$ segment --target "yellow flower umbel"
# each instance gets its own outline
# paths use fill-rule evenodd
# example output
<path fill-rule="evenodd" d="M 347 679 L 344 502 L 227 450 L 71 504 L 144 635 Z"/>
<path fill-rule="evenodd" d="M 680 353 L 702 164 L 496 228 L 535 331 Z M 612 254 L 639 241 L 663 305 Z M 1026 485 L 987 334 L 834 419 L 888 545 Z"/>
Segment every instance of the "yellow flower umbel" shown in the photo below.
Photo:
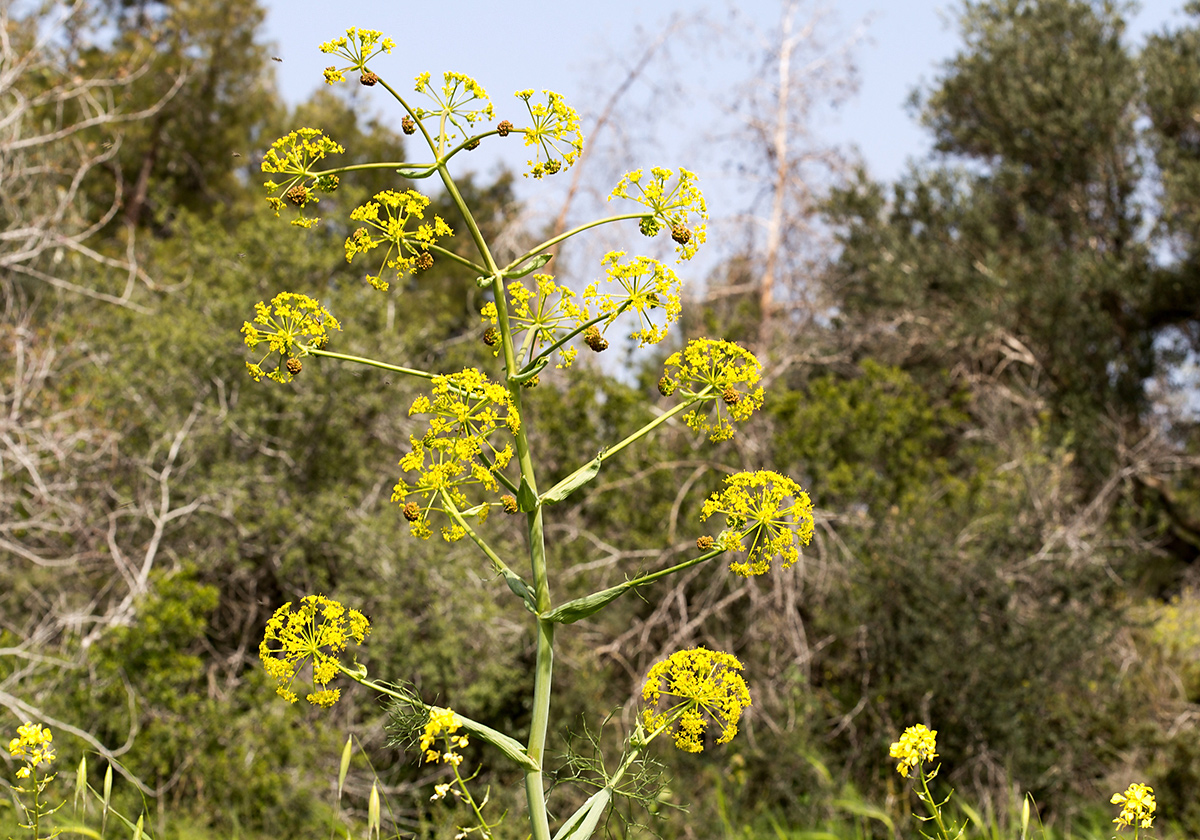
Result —
<path fill-rule="evenodd" d="M 430 83 L 430 73 L 426 72 L 415 77 L 415 91 L 427 95 L 438 107 L 431 109 L 415 108 L 413 114 L 418 121 L 430 118 L 438 119 L 438 129 L 436 137 L 437 154 L 443 154 L 447 143 L 459 136 L 447 128 L 448 123 L 458 129 L 464 139 L 469 135 L 476 122 L 494 119 L 494 108 L 486 91 L 476 80 L 464 74 L 447 71 L 443 73 L 443 84 L 440 91 Z"/>
<path fill-rule="evenodd" d="M 406 229 L 410 221 L 422 219 L 431 200 L 413 189 L 401 192 L 386 190 L 375 195 L 372 200 L 352 211 L 351 219 L 368 225 L 359 228 L 345 240 L 346 261 L 350 262 L 358 253 L 365 253 L 383 244 L 388 246 L 378 275 L 366 275 L 367 281 L 375 288 L 385 292 L 389 287 L 389 282 L 381 278 L 385 269 L 394 269 L 398 276 L 414 273 L 418 267 L 425 268 L 433 262 L 427 250 L 441 237 L 452 235 L 452 230 L 441 217 L 435 215 L 433 223 L 418 224 L 413 230 Z"/>
<path fill-rule="evenodd" d="M 561 95 L 549 90 L 542 91 L 547 97 L 547 104 L 530 104 L 534 90 L 518 90 L 514 95 L 525 102 L 533 122 L 530 126 L 520 130 L 525 134 L 525 146 L 535 146 L 535 158 L 527 160 L 531 170 L 526 175 L 539 179 L 546 175 L 553 175 L 572 165 L 582 152 L 583 138 L 579 128 L 579 118 L 574 109 L 567 105 Z"/>
<path fill-rule="evenodd" d="M 771 471 L 740 472 L 726 479 L 724 490 L 712 495 L 702 506 L 701 521 L 720 512 L 726 516 L 727 530 L 722 534 L 720 545 L 728 551 L 747 551 L 746 559 L 731 563 L 730 569 L 741 576 L 761 575 L 769 571 L 773 559 L 779 557 L 785 570 L 799 559 L 797 544 L 808 545 L 814 532 L 812 503 L 808 495 L 791 479 Z"/>
<path fill-rule="evenodd" d="M 681 167 L 677 178 L 669 189 L 667 184 L 674 174 L 672 169 L 658 167 L 651 169 L 651 178 L 645 179 L 641 169 L 626 173 L 608 199 L 623 198 L 635 201 L 647 207 L 654 214 L 641 222 L 641 232 L 648 236 L 654 236 L 665 228 L 671 233 L 680 261 L 692 258 L 706 238 L 707 209 L 703 195 L 696 186 L 697 178 L 695 174 Z"/>
<path fill-rule="evenodd" d="M 1138 829 L 1152 827 L 1156 805 L 1152 787 L 1144 784 L 1132 783 L 1123 794 L 1115 793 L 1109 802 L 1122 806 L 1117 818 L 1113 820 L 1118 830 L 1124 827 L 1133 825 L 1135 829 L 1135 837 Z"/>
<path fill-rule="evenodd" d="M 749 691 L 739 672 L 743 669 L 742 663 L 733 655 L 718 651 L 710 651 L 702 647 L 677 652 L 650 669 L 641 695 L 653 707 L 643 711 L 643 724 L 652 734 L 664 729 L 672 733 L 677 747 L 687 752 L 701 752 L 704 746 L 704 736 L 710 720 L 722 730 L 716 743 L 727 743 L 734 737 L 741 714 L 751 703 Z"/>
<path fill-rule="evenodd" d="M 907 727 L 899 741 L 893 743 L 890 748 L 890 757 L 898 759 L 897 770 L 906 779 L 913 768 L 926 761 L 930 761 L 937 757 L 936 751 L 936 731 L 930 730 L 922 724 Z"/>
<path fill-rule="evenodd" d="M 467 748 L 469 741 L 467 734 L 456 734 L 462 725 L 462 721 L 452 709 L 432 706 L 429 710 L 429 719 L 419 741 L 425 763 L 435 763 L 441 761 L 456 767 L 463 761 L 462 755 L 455 751 Z M 434 749 L 434 745 L 438 738 L 442 739 L 444 750 Z"/>
<path fill-rule="evenodd" d="M 350 639 L 361 645 L 370 629 L 369 621 L 360 611 L 348 609 L 338 602 L 320 595 L 305 597 L 293 613 L 290 601 L 277 609 L 267 624 L 259 650 L 260 657 L 268 674 L 278 683 L 277 693 L 294 704 L 298 696 L 290 689 L 298 670 L 310 659 L 314 691 L 305 697 L 311 704 L 331 707 L 340 698 L 340 689 L 329 689 L 328 685 L 342 669 L 339 659 Z"/>
<path fill-rule="evenodd" d="M 264 157 L 261 168 L 264 173 L 276 173 L 286 176 L 281 183 L 271 180 L 264 182 L 264 187 L 273 194 L 266 199 L 277 217 L 285 205 L 285 199 L 301 210 L 309 204 L 318 202 L 316 191 L 331 192 L 338 187 L 338 177 L 331 175 L 323 175 L 313 172 L 313 165 L 331 153 L 344 153 L 344 148 L 315 128 L 300 128 L 276 140 Z M 319 222 L 319 218 L 306 217 L 301 214 L 292 224 L 310 229 Z"/>
<path fill-rule="evenodd" d="M 273 298 L 269 305 L 263 302 L 256 304 L 254 322 L 244 322 L 242 330 L 245 344 L 252 349 L 263 343 L 268 343 L 268 352 L 256 363 L 247 362 L 248 371 L 255 381 L 260 381 L 263 376 L 281 383 L 290 382 L 299 367 L 299 358 L 308 355 L 311 348 L 319 349 L 327 344 L 329 330 L 341 330 L 339 322 L 317 301 L 302 294 L 284 292 Z M 269 373 L 260 366 L 273 354 L 279 354 L 279 362 Z"/>
<path fill-rule="evenodd" d="M 10 740 L 9 751 L 11 756 L 22 760 L 25 765 L 16 771 L 17 778 L 25 779 L 35 775 L 39 766 L 43 764 L 50 765 L 57 757 L 52 745 L 53 736 L 50 729 L 27 721 L 24 725 L 18 727 L 18 737 Z"/>
<path fill-rule="evenodd" d="M 619 315 L 628 310 L 637 314 L 638 327 L 631 335 L 641 346 L 660 343 L 666 336 L 669 325 L 677 321 L 681 312 L 681 282 L 672 270 L 656 260 L 641 256 L 636 257 L 624 264 L 619 262 L 626 252 L 613 251 L 601 258 L 610 283 L 620 287 L 622 291 L 616 294 L 601 293 L 597 283 L 590 284 L 584 291 L 584 299 L 596 303 L 600 314 L 608 314 L 605 330 Z M 648 314 L 652 310 L 661 310 L 664 323 L 659 327 Z"/>
<path fill-rule="evenodd" d="M 761 365 L 752 353 L 731 342 L 701 338 L 689 342 L 683 351 L 672 354 L 666 361 L 660 389 L 665 395 L 679 391 L 683 397 L 714 403 L 713 415 L 694 410 L 683 416 L 687 425 L 695 431 L 708 434 L 712 441 L 726 440 L 733 436 L 733 427 L 730 420 L 744 421 L 763 404 L 763 389 L 756 386 L 760 379 Z"/>
<path fill-rule="evenodd" d="M 365 73 L 370 72 L 366 63 L 382 52 L 390 55 L 396 44 L 391 38 L 383 38 L 381 31 L 353 28 L 346 29 L 346 35 L 321 44 L 320 52 L 336 55 L 350 61 L 348 65 L 342 67 L 330 66 L 325 69 L 324 76 L 327 85 L 344 79 L 344 71 L 353 70 Z"/>
<path fill-rule="evenodd" d="M 448 504 L 461 513 L 486 517 L 490 505 L 485 504 L 468 511 L 462 510 L 468 503 L 460 488 L 475 483 L 492 492 L 499 490 L 495 475 L 509 463 L 513 454 L 511 442 L 499 447 L 489 439 L 502 426 L 514 433 L 519 429 L 520 421 L 508 389 L 491 381 L 477 369 L 468 368 L 458 373 L 434 378 L 432 397 L 417 397 L 408 414 L 432 414 L 429 429 L 421 439 L 411 438 L 413 450 L 399 462 L 403 471 L 418 473 L 415 483 L 400 481 L 394 489 L 391 501 L 401 503 L 414 535 L 426 540 L 431 534 L 427 521 L 430 510 L 449 513 Z M 455 522 L 441 532 L 447 541 L 455 541 L 466 534 L 461 525 Z M 416 496 L 420 501 L 407 501 Z"/>
<path fill-rule="evenodd" d="M 531 358 L 543 344 L 551 345 L 589 319 L 588 307 L 577 304 L 575 292 L 567 287 L 556 284 L 551 275 L 537 274 L 532 276 L 536 284 L 536 293 L 532 291 L 520 280 L 512 280 L 507 287 L 510 302 L 509 321 L 514 337 L 532 330 L 533 336 L 526 335 L 524 341 Z M 565 346 L 559 349 L 560 368 L 570 367 L 577 354 L 577 348 Z M 495 327 L 499 324 L 495 302 L 488 302 L 482 307 L 481 317 Z M 497 346 L 493 353 L 498 355 L 501 349 Z"/>

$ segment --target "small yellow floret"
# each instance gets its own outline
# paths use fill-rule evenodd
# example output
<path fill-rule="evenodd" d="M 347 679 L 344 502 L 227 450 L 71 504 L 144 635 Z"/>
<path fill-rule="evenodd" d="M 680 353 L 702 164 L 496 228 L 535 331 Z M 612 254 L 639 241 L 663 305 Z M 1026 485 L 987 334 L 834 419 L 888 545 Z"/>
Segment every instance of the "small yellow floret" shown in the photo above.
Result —
<path fill-rule="evenodd" d="M 922 724 L 907 727 L 899 741 L 893 743 L 890 748 L 890 756 L 898 760 L 897 771 L 906 778 L 913 768 L 925 761 L 931 761 L 936 758 L 936 730 L 930 730 Z"/>

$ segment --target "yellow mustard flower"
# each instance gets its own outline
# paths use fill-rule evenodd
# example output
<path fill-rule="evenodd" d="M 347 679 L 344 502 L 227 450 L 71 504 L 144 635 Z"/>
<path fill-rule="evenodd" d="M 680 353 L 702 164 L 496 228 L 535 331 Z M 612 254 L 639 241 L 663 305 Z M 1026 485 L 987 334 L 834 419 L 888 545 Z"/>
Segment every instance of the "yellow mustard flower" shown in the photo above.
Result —
<path fill-rule="evenodd" d="M 1118 830 L 1124 827 L 1132 825 L 1142 828 L 1152 828 L 1156 803 L 1152 787 L 1139 783 L 1132 783 L 1123 794 L 1119 793 L 1114 794 L 1109 802 L 1122 806 L 1117 818 L 1113 820 Z"/>
<path fill-rule="evenodd" d="M 629 172 L 620 181 L 609 197 L 629 199 L 645 206 L 654 214 L 641 222 L 641 231 L 648 236 L 654 236 L 665 228 L 671 235 L 676 244 L 676 249 L 680 261 L 691 259 L 706 239 L 706 223 L 708 215 L 704 197 L 696 185 L 698 178 L 694 173 L 680 166 L 677 178 L 670 168 L 655 167 L 650 171 L 650 178 L 645 178 L 641 169 Z M 674 181 L 668 189 L 668 182 L 674 177 Z"/>
<path fill-rule="evenodd" d="M 673 735 L 677 748 L 689 752 L 701 752 L 704 746 L 704 737 L 710 720 L 721 730 L 716 743 L 727 743 L 734 737 L 741 714 L 751 703 L 749 691 L 741 675 L 742 663 L 731 654 L 699 648 L 676 652 L 650 669 L 641 695 L 651 705 L 643 713 L 644 726 L 652 733 L 664 728 Z"/>
<path fill-rule="evenodd" d="M 244 322 L 242 329 L 245 344 L 252 349 L 263 343 L 268 344 L 268 352 L 256 363 L 247 363 L 248 372 L 258 382 L 265 376 L 280 383 L 290 382 L 297 371 L 299 358 L 308 355 L 310 348 L 322 348 L 327 343 L 329 330 L 341 330 L 339 322 L 317 301 L 303 294 L 283 292 L 277 295 L 269 304 L 260 302 L 255 305 L 255 317 L 253 322 Z M 267 373 L 261 365 L 273 354 L 279 354 L 279 361 L 275 368 Z"/>
<path fill-rule="evenodd" d="M 370 630 L 369 620 L 358 610 L 345 608 L 341 603 L 320 595 L 304 597 L 295 611 L 291 610 L 291 601 L 279 607 L 268 621 L 258 653 L 268 674 L 278 683 L 277 693 L 293 704 L 298 700 L 291 688 L 298 670 L 311 659 L 313 691 L 305 697 L 310 703 L 328 708 L 336 702 L 341 690 L 327 688 L 341 670 L 339 659 L 350 639 L 361 645 Z"/>
<path fill-rule="evenodd" d="M 437 107 L 429 109 L 417 107 L 412 111 L 417 120 L 436 118 L 439 126 L 438 145 L 440 147 L 460 136 L 448 129 L 447 125 L 451 125 L 458 129 L 464 140 L 478 121 L 494 119 L 494 108 L 486 91 L 476 80 L 464 74 L 447 71 L 443 73 L 443 84 L 440 89 L 431 84 L 431 74 L 426 72 L 415 77 L 415 90 L 433 100 Z"/>
<path fill-rule="evenodd" d="M 462 725 L 462 721 L 452 709 L 432 706 L 429 710 L 429 719 L 419 741 L 425 763 L 435 763 L 440 761 L 457 766 L 462 762 L 462 755 L 455 751 L 466 748 L 470 741 L 466 734 L 457 734 Z M 434 745 L 438 738 L 442 739 L 444 750 L 434 749 Z M 441 796 L 450 788 L 448 784 Z"/>
<path fill-rule="evenodd" d="M 425 539 L 431 535 L 427 519 L 431 511 L 447 512 L 447 499 L 462 512 L 469 505 L 460 488 L 478 484 L 491 493 L 500 489 L 495 475 L 511 461 L 513 450 L 510 442 L 498 447 L 491 439 L 501 426 L 514 434 L 519 428 L 520 420 L 508 389 L 490 380 L 477 369 L 468 368 L 458 373 L 433 378 L 432 398 L 422 395 L 411 404 L 409 415 L 430 414 L 429 428 L 422 438 L 411 437 L 412 450 L 399 463 L 403 471 L 418 474 L 413 482 L 401 479 L 393 489 L 392 501 L 400 503 L 413 535 Z M 466 535 L 460 524 L 441 529 L 446 541 L 454 541 Z M 473 512 L 484 519 L 490 507 L 485 504 Z"/>
<path fill-rule="evenodd" d="M 533 330 L 533 337 L 528 341 L 531 358 L 541 346 L 554 344 L 564 335 L 589 319 L 590 315 L 586 304 L 580 305 L 573 290 L 555 283 L 552 275 L 536 274 L 532 278 L 537 289 L 531 290 L 520 280 L 512 280 L 507 287 L 510 304 L 509 322 L 514 336 Z M 499 324 L 495 302 L 488 302 L 481 309 L 481 318 L 494 327 Z M 565 346 L 559 349 L 559 368 L 569 368 L 577 354 L 576 348 Z M 500 347 L 496 346 L 493 354 L 499 355 Z"/>
<path fill-rule="evenodd" d="M 616 294 L 601 292 L 598 283 L 589 284 L 583 293 L 584 299 L 597 305 L 599 313 L 608 315 L 604 330 L 626 310 L 637 314 L 638 328 L 630 334 L 642 346 L 659 343 L 665 338 L 670 324 L 677 321 L 681 313 L 681 281 L 672 270 L 656 260 L 640 255 L 623 264 L 619 261 L 626 254 L 622 250 L 605 254 L 601 262 L 606 267 L 607 287 L 620 287 L 621 291 Z M 656 309 L 663 313 L 663 325 L 656 324 L 649 313 Z"/>
<path fill-rule="evenodd" d="M 20 778 L 28 778 L 38 765 L 51 763 L 56 760 L 56 753 L 52 746 L 53 736 L 51 729 L 27 721 L 17 729 L 18 736 L 9 742 L 9 750 L 10 756 L 21 759 L 27 766 L 21 769 L 26 772 L 17 771 Z"/>
<path fill-rule="evenodd" d="M 780 557 L 782 568 L 787 569 L 799 559 L 797 544 L 808 545 L 814 532 L 813 507 L 810 498 L 794 481 L 777 473 L 765 471 L 741 472 L 725 479 L 725 488 L 705 501 L 701 515 L 702 522 L 718 512 L 726 516 L 727 530 L 722 534 L 721 546 L 730 551 L 747 551 L 745 559 L 731 563 L 731 571 L 747 577 L 768 573 L 773 558 Z"/>
<path fill-rule="evenodd" d="M 535 147 L 535 157 L 527 161 L 531 169 L 526 175 L 539 179 L 546 175 L 552 175 L 570 167 L 578 158 L 583 148 L 583 137 L 579 127 L 579 118 L 575 110 L 566 104 L 561 95 L 549 90 L 542 91 L 547 97 L 547 103 L 532 104 L 533 89 L 517 91 L 514 95 L 525 102 L 531 118 L 531 125 L 521 129 L 525 136 L 525 145 Z"/>
<path fill-rule="evenodd" d="M 324 78 L 327 84 L 345 80 L 344 71 L 350 70 L 368 73 L 367 62 L 381 53 L 391 54 L 396 45 L 392 38 L 383 38 L 381 31 L 353 28 L 346 29 L 346 35 L 320 44 L 320 52 L 340 56 L 351 63 L 342 67 L 331 66 L 325 69 Z"/>
<path fill-rule="evenodd" d="M 890 756 L 898 761 L 897 770 L 902 776 L 907 778 L 912 769 L 923 762 L 936 759 L 936 730 L 930 730 L 922 724 L 907 727 L 899 741 L 892 743 L 890 747 Z"/>
<path fill-rule="evenodd" d="M 452 235 L 452 228 L 439 216 L 435 216 L 433 222 L 420 224 L 410 231 L 407 227 L 411 221 L 423 219 L 430 202 L 429 198 L 414 190 L 399 191 L 385 190 L 375 195 L 373 199 L 352 211 L 351 220 L 367 225 L 357 229 L 345 241 L 346 261 L 351 262 L 359 253 L 366 253 L 386 243 L 387 249 L 378 275 L 366 275 L 367 281 L 375 288 L 385 292 L 389 287 L 389 282 L 381 278 L 385 269 L 394 269 L 400 277 L 432 264 L 428 250 L 439 238 Z"/>
<path fill-rule="evenodd" d="M 708 433 L 711 441 L 727 440 L 734 435 L 731 420 L 744 421 L 763 404 L 763 388 L 757 387 L 761 373 L 761 365 L 751 352 L 731 342 L 701 338 L 689 342 L 685 349 L 671 355 L 665 362 L 664 375 L 660 381 L 660 390 L 665 394 L 680 393 L 682 397 L 713 403 L 712 415 L 696 409 L 683 416 L 685 421 L 695 432 Z"/>
<path fill-rule="evenodd" d="M 265 199 L 278 216 L 288 202 L 301 211 L 301 215 L 292 221 L 293 225 L 311 229 L 321 219 L 302 215 L 306 205 L 318 203 L 317 192 L 332 192 L 338 187 L 338 178 L 333 175 L 325 175 L 314 171 L 313 166 L 328 154 L 344 152 L 344 148 L 325 135 L 321 129 L 305 127 L 291 132 L 275 141 L 264 157 L 261 166 L 263 172 L 284 175 L 283 181 L 267 180 L 263 186 L 272 194 Z"/>

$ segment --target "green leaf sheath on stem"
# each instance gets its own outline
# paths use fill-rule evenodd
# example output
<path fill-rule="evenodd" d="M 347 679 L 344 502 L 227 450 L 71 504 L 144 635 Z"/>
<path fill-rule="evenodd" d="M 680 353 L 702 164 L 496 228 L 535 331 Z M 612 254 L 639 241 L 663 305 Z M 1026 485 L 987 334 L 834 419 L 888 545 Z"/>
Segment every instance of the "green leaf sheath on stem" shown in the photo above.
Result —
<path fill-rule="evenodd" d="M 544 614 L 542 619 L 556 623 L 569 624 L 589 616 L 597 612 L 629 590 L 648 584 L 661 578 L 699 564 L 724 553 L 724 549 L 716 548 L 697 557 L 663 570 L 640 576 L 613 587 L 567 602 Z"/>
<path fill-rule="evenodd" d="M 601 464 L 606 460 L 703 399 L 713 392 L 714 387 L 710 385 L 689 400 L 681 403 L 658 417 L 613 446 L 603 451 L 592 460 L 569 475 L 545 493 L 541 498 L 542 503 L 563 501 L 572 492 L 592 480 L 599 471 Z"/>
<path fill-rule="evenodd" d="M 548 253 L 544 253 L 532 258 L 528 264 L 518 268 L 509 268 L 504 270 L 503 277 L 514 279 L 523 277 L 542 267 L 548 263 L 553 255 Z"/>
<path fill-rule="evenodd" d="M 522 745 L 513 738 L 456 712 L 463 728 L 500 750 L 505 755 L 527 771 L 540 770 L 538 763 L 531 759 Z M 432 707 L 419 701 L 412 696 L 365 677 L 365 668 L 359 671 L 352 670 L 342 666 L 341 672 L 360 684 L 412 707 L 427 711 Z"/>

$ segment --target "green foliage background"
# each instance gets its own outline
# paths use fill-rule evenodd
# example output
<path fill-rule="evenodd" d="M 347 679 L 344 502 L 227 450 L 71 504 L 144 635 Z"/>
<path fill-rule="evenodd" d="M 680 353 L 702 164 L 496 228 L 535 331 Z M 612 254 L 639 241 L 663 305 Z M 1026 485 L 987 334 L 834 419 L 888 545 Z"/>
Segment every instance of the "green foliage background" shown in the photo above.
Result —
<path fill-rule="evenodd" d="M 886 745 L 913 721 L 938 729 L 944 780 L 1006 824 L 1015 791 L 1032 790 L 1049 826 L 1087 831 L 1110 792 L 1143 778 L 1158 792 L 1164 836 L 1200 831 L 1200 750 L 1197 739 L 1200 516 L 1195 415 L 1160 413 L 1149 383 L 1181 371 L 1200 341 L 1200 6 L 1137 53 L 1121 43 L 1122 8 L 1079 0 L 992 0 L 963 4 L 963 49 L 915 99 L 940 153 L 891 185 L 858 175 L 834 190 L 822 211 L 841 245 L 818 277 L 829 317 L 770 332 L 752 294 L 689 310 L 687 322 L 752 343 L 774 373 L 763 415 L 715 451 L 673 430 L 614 459 L 586 497 L 553 513 L 550 562 L 570 573 L 563 600 L 667 563 L 695 539 L 699 504 L 733 468 L 768 466 L 802 481 L 820 510 L 817 541 L 792 574 L 745 581 L 711 573 L 685 576 L 563 631 L 554 718 L 559 731 L 615 742 L 648 665 L 681 643 L 710 642 L 744 660 L 756 699 L 743 738 L 701 756 L 661 755 L 673 780 L 656 814 L 618 812 L 609 829 L 626 835 L 753 836 L 828 830 L 847 836 L 911 833 Z M 255 662 L 262 625 L 280 603 L 320 591 L 364 610 L 375 628 L 363 656 L 373 674 L 410 680 L 422 695 L 518 737 L 527 724 L 533 653 L 530 623 L 466 545 L 412 540 L 388 497 L 413 426 L 406 412 L 421 383 L 310 359 L 292 387 L 255 387 L 245 373 L 236 331 L 256 303 L 286 289 L 316 295 L 348 328 L 335 349 L 437 370 L 492 363 L 479 338 L 482 295 L 471 278 L 442 263 L 381 297 L 342 259 L 348 209 L 395 179 L 350 176 L 320 206 L 327 223 L 303 236 L 269 214 L 256 190 L 260 151 L 295 125 L 335 126 L 349 161 L 403 158 L 404 138 L 327 92 L 289 112 L 270 84 L 256 3 L 114 1 L 93 4 L 48 69 L 21 79 L 28 91 L 52 89 L 73 72 L 105 77 L 148 59 L 151 71 L 126 89 L 128 111 L 156 102 L 186 65 L 186 82 L 159 112 L 124 129 L 119 154 L 83 182 L 93 210 L 119 192 L 123 208 L 88 240 L 98 253 L 120 259 L 135 232 L 139 261 L 156 285 L 137 289 L 138 310 L 96 303 L 1 267 L 0 380 L 13 429 L 60 443 L 39 471 L 71 504 L 48 506 L 27 469 L 4 450 L 0 581 L 0 692 L 14 730 L 25 707 L 88 732 L 153 793 L 118 784 L 126 808 L 147 807 L 159 835 L 328 836 L 339 745 L 354 731 L 372 761 L 355 760 L 344 805 L 361 822 L 374 772 L 387 788 L 399 832 L 432 837 L 453 829 L 411 754 L 386 745 L 385 709 L 354 691 L 328 715 L 278 702 Z M 548 483 L 652 416 L 656 368 L 617 380 L 586 364 L 569 376 L 542 375 L 527 417 Z M 520 224 L 510 177 L 463 183 L 490 237 Z M 124 278 L 91 260 L 66 261 L 73 283 L 113 291 Z M 118 553 L 138 564 L 153 545 L 154 567 L 135 597 L 113 572 Z M 34 358 L 53 371 L 19 405 L 15 395 Z M 484 775 L 499 802 L 520 808 L 514 777 Z M 37 9 L 8 21 L 13 38 L 30 38 Z M 73 766 L 86 744 L 61 734 L 63 767 Z M 519 530 L 493 519 L 501 544 L 520 546 Z M 102 49 L 81 36 L 107 28 L 116 34 Z M 756 271 L 749 252 L 725 273 Z M 436 211 L 461 230 L 446 201 Z"/>

